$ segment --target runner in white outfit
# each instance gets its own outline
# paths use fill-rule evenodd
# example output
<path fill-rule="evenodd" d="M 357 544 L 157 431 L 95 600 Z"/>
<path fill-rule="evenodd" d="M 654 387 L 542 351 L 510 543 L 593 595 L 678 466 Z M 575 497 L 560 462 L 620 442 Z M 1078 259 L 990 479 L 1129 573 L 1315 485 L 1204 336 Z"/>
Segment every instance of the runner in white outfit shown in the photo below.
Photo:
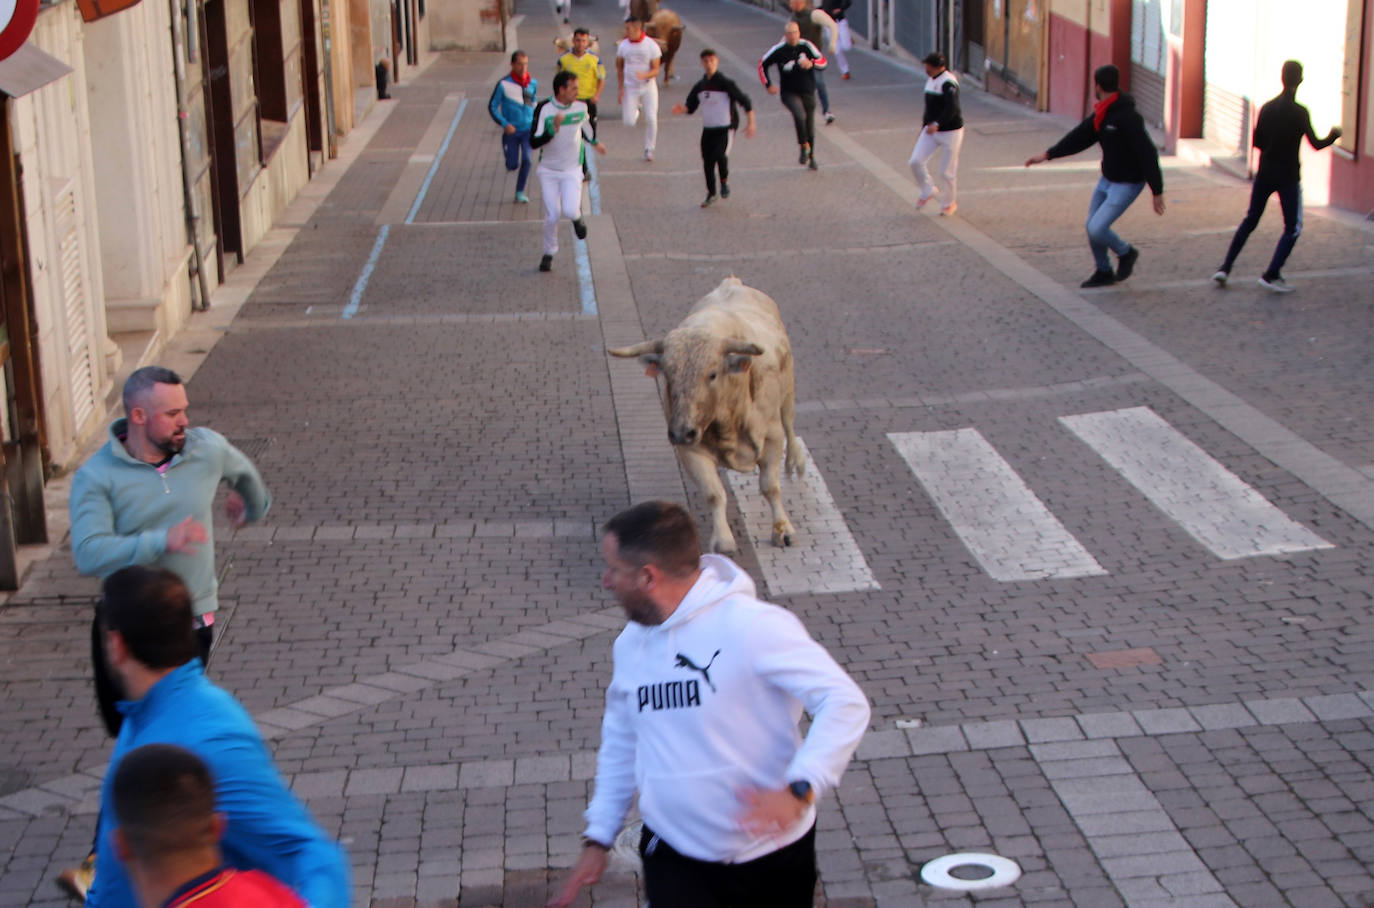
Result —
<path fill-rule="evenodd" d="M 944 164 L 941 174 L 946 184 L 941 215 L 953 215 L 957 210 L 957 169 L 964 133 L 957 80 L 947 69 L 944 55 L 935 51 L 924 58 L 923 63 L 928 76 L 924 91 L 925 107 L 922 130 L 910 157 L 909 166 L 920 189 L 917 208 L 924 207 L 936 193 L 936 188 L 927 167 L 927 161 L 938 152 L 944 152 Z"/>
<path fill-rule="evenodd" d="M 660 69 L 662 52 L 657 42 L 644 34 L 643 23 L 635 19 L 628 19 L 625 24 L 625 37 L 618 45 L 616 62 L 619 86 L 619 98 L 624 126 L 635 126 L 642 106 L 646 122 L 645 141 L 645 161 L 652 161 L 656 144 L 658 105 L 658 89 L 656 79 Z"/>
<path fill-rule="evenodd" d="M 538 175 L 545 212 L 542 259 L 538 270 L 551 271 L 552 257 L 558 252 L 557 227 L 560 217 L 570 217 L 577 238 L 585 238 L 587 229 L 580 212 L 583 158 L 585 154 L 584 139 L 600 153 L 606 153 L 606 147 L 598 141 L 585 103 L 577 100 L 578 80 L 574 72 L 562 71 L 554 76 L 552 97 L 539 102 L 534 111 L 531 130 L 531 146 L 540 152 Z"/>

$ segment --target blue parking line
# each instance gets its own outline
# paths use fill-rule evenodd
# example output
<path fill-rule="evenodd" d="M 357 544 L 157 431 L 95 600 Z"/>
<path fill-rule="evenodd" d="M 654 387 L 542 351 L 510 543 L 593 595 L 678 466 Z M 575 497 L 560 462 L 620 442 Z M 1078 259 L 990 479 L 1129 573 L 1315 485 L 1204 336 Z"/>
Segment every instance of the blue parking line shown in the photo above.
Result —
<path fill-rule="evenodd" d="M 581 311 L 583 315 L 596 315 L 598 311 L 586 241 L 574 239 L 574 254 L 578 277 L 581 303 Z M 591 179 L 588 186 L 591 214 L 601 214 L 598 171 L 595 159 L 597 155 L 589 148 L 588 167 Z"/>
<path fill-rule="evenodd" d="M 342 319 L 350 319 L 356 314 L 370 278 L 374 270 L 387 239 L 391 225 L 387 224 L 382 226 L 376 240 L 350 295 L 349 301 L 341 315 Z"/>

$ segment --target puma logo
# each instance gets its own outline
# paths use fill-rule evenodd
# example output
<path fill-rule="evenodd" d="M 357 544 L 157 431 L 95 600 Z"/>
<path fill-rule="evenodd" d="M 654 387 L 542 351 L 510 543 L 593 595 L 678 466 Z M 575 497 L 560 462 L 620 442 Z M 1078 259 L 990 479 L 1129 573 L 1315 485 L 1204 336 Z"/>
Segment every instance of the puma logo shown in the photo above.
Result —
<path fill-rule="evenodd" d="M 717 689 L 709 677 L 709 671 L 715 659 L 720 653 L 719 648 L 713 654 L 710 660 L 704 667 L 699 667 L 689 658 L 680 652 L 676 656 L 676 660 L 675 667 L 683 667 L 700 673 L 705 681 L 714 693 Z"/>

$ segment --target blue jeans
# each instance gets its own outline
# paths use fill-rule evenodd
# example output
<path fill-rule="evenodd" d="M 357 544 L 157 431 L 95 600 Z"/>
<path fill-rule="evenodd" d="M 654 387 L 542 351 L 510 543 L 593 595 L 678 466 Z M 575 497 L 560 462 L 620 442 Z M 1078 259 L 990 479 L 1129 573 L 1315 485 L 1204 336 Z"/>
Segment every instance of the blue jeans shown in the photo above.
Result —
<path fill-rule="evenodd" d="M 1278 193 L 1284 224 L 1284 231 L 1281 235 L 1269 265 L 1263 276 L 1269 278 L 1279 276 L 1281 269 L 1295 245 L 1302 229 L 1301 185 L 1296 181 L 1289 183 L 1274 183 L 1256 179 L 1253 185 L 1248 211 L 1234 235 L 1221 269 L 1229 273 L 1246 241 L 1259 222 L 1271 194 Z"/>
<path fill-rule="evenodd" d="M 532 157 L 531 136 L 530 131 L 518 132 L 511 134 L 503 134 L 502 141 L 506 167 L 508 171 L 513 171 L 519 168 L 516 187 L 516 192 L 521 192 L 525 189 L 531 166 Z"/>
<path fill-rule="evenodd" d="M 1109 248 L 1120 256 L 1129 251 L 1130 245 L 1111 230 L 1111 226 L 1130 206 L 1145 187 L 1146 183 L 1113 183 L 1102 176 L 1092 195 L 1085 225 L 1096 266 L 1099 271 L 1108 272 L 1113 270 L 1108 253 Z"/>

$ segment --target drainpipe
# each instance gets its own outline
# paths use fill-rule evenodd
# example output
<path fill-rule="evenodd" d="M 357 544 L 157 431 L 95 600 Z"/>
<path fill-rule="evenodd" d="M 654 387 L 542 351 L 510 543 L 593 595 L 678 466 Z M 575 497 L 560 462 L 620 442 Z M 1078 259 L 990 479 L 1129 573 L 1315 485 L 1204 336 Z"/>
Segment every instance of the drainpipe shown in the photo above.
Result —
<path fill-rule="evenodd" d="M 334 91 L 332 73 L 332 42 L 331 38 L 332 24 L 329 0 L 320 0 L 322 27 L 325 86 L 328 156 L 331 160 L 337 157 L 336 123 L 334 105 Z"/>
<path fill-rule="evenodd" d="M 177 111 L 178 130 L 181 148 L 181 170 L 187 229 L 193 249 L 193 258 L 197 287 L 199 291 L 199 306 L 192 302 L 192 309 L 209 310 L 210 299 L 198 234 L 198 225 L 200 221 L 199 204 L 194 192 L 194 183 L 191 171 L 191 150 L 187 120 L 188 112 L 186 89 L 185 59 L 183 55 L 182 10 L 177 0 L 169 0 Z M 195 15 L 191 10 L 199 0 L 185 0 L 187 20 L 195 22 Z"/>

